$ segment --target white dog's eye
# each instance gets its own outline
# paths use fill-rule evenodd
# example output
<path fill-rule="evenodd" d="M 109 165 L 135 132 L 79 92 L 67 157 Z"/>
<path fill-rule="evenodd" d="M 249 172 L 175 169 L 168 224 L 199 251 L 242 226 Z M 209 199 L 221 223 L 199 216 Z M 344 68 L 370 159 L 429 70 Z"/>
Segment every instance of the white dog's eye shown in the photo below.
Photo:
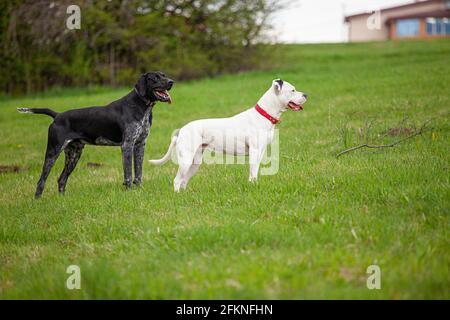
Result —
<path fill-rule="evenodd" d="M 291 92 L 295 92 L 294 88 Z"/>

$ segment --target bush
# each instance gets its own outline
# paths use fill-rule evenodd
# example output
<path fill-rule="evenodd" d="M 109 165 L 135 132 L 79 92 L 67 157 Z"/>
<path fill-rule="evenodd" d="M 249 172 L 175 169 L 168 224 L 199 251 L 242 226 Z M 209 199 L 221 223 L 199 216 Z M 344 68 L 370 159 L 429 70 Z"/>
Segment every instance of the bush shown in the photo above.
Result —
<path fill-rule="evenodd" d="M 0 76 L 0 90 L 9 94 L 45 90 L 53 86 L 118 85 L 130 85 L 142 72 L 150 70 L 162 70 L 175 79 L 189 79 L 251 69 L 267 63 L 269 51 L 257 49 L 264 32 L 268 27 L 267 17 L 281 7 L 278 0 L 254 0 L 238 1 L 234 0 L 172 1 L 165 0 L 139 1 L 69 1 L 13 1 L 0 4 L 1 27 L 0 66 L 3 72 Z M 74 3 L 80 6 L 81 12 L 81 30 L 70 30 L 65 27 L 66 20 L 69 16 L 66 12 L 68 5 Z"/>

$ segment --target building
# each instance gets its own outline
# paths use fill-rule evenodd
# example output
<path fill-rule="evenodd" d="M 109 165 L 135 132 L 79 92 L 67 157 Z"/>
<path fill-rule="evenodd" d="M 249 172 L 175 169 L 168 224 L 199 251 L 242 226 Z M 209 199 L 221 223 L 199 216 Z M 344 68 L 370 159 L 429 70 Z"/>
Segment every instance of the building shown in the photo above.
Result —
<path fill-rule="evenodd" d="M 348 38 L 350 42 L 393 40 L 400 39 L 420 39 L 442 37 L 450 37 L 450 0 L 428 0 L 424 1 L 418 1 L 400 6 L 392 7 L 370 12 L 362 13 L 346 16 L 345 21 L 348 26 L 349 34 Z"/>

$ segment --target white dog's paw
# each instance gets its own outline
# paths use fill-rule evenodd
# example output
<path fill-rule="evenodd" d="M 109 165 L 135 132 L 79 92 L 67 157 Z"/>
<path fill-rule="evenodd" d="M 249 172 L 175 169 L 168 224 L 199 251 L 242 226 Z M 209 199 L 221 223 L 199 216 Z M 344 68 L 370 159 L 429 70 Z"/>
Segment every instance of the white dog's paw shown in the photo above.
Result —
<path fill-rule="evenodd" d="M 249 177 L 249 182 L 252 183 L 256 183 L 257 181 L 257 177 Z"/>

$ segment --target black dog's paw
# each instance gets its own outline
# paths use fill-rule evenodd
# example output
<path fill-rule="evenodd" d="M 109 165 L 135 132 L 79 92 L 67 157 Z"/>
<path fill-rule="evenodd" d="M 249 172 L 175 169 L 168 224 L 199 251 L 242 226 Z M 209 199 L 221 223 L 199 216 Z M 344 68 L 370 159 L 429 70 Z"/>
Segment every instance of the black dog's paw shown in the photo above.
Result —
<path fill-rule="evenodd" d="M 132 187 L 132 186 L 131 182 L 127 181 L 126 181 L 122 184 L 124 185 L 126 189 L 131 189 Z"/>
<path fill-rule="evenodd" d="M 133 183 L 135 185 L 138 187 L 141 187 L 142 183 L 142 181 L 140 180 L 134 180 Z"/>

